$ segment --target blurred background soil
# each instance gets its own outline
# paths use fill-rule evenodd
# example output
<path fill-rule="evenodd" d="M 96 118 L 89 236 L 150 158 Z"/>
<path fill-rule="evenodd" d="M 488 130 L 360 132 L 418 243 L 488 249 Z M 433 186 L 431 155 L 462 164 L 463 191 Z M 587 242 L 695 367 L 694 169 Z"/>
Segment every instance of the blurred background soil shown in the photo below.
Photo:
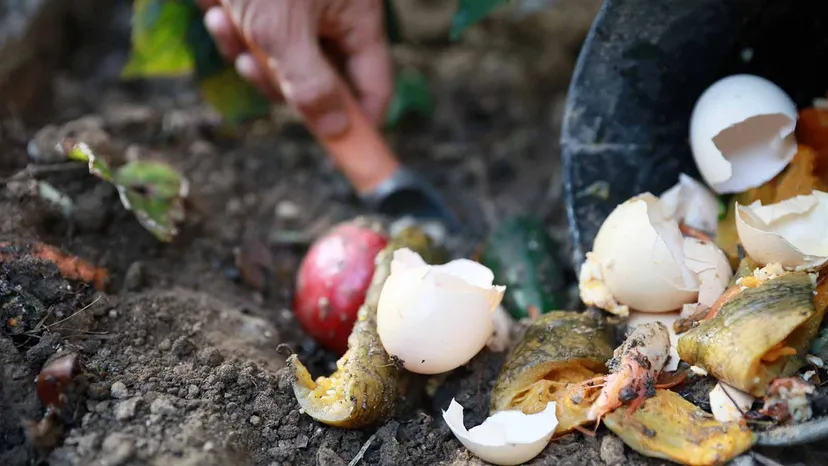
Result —
<path fill-rule="evenodd" d="M 336 222 L 360 213 L 347 184 L 293 116 L 282 107 L 274 111 L 274 124 L 252 124 L 240 134 L 229 134 L 187 80 L 122 83 L 117 78 L 129 50 L 130 1 L 5 0 L 0 3 L 0 114 L 0 240 L 42 240 L 109 269 L 115 282 L 107 295 L 63 279 L 50 264 L 29 258 L 6 261 L 0 271 L 0 295 L 24 300 L 32 309 L 30 327 L 0 330 L 0 464 L 13 466 L 45 462 L 51 465 L 348 465 L 481 464 L 456 441 L 439 415 L 453 396 L 466 408 L 467 427 L 481 422 L 487 413 L 488 393 L 504 356 L 485 352 L 450 377 L 430 400 L 414 400 L 413 407 L 378 429 L 353 431 L 325 428 L 299 412 L 283 369 L 286 345 L 318 371 L 327 371 L 334 359 L 302 334 L 289 309 L 294 275 L 308 241 Z M 451 43 L 446 37 L 455 3 L 436 0 L 398 0 L 406 43 L 393 50 L 399 70 L 417 69 L 429 78 L 437 105 L 431 119 L 408 119 L 389 136 L 403 160 L 426 175 L 444 192 L 466 222 L 481 234 L 508 214 L 527 213 L 542 217 L 552 234 L 567 244 L 559 167 L 558 135 L 566 89 L 581 43 L 601 2 L 596 0 L 516 1 Z M 189 178 L 192 187 L 187 219 L 175 244 L 160 244 L 122 208 L 115 190 L 88 174 L 83 166 L 63 164 L 15 176 L 29 164 L 29 153 L 47 153 L 53 140 L 39 128 L 53 124 L 52 136 L 68 121 L 76 133 L 127 159 L 153 157 L 169 161 Z M 40 450 L 27 446 L 23 419 L 37 420 L 43 413 L 33 381 L 46 362 L 66 352 L 79 354 L 90 382 L 64 430 L 50 439 L 49 432 L 34 433 Z M 553 443 L 533 464 L 580 465 L 661 464 L 641 460 L 612 436 L 572 434 Z M 241 281 L 236 256 L 260 258 L 269 271 L 266 290 L 257 290 Z M 72 199 L 77 209 L 69 219 L 38 195 L 34 180 L 45 180 Z"/>

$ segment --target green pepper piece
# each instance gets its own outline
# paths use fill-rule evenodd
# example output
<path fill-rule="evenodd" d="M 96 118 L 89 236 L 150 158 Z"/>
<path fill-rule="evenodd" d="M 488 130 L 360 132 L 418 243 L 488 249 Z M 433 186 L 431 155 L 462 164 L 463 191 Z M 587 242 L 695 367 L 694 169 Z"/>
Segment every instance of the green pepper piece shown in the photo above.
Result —
<path fill-rule="evenodd" d="M 489 237 L 481 257 L 481 262 L 492 270 L 495 276 L 495 282 L 507 286 L 503 303 L 508 312 L 516 319 L 521 319 L 530 315 L 530 309 L 534 308 L 541 314 L 563 308 L 566 300 L 566 281 L 558 256 L 559 245 L 548 235 L 540 222 L 530 217 L 516 216 L 502 223 Z"/>

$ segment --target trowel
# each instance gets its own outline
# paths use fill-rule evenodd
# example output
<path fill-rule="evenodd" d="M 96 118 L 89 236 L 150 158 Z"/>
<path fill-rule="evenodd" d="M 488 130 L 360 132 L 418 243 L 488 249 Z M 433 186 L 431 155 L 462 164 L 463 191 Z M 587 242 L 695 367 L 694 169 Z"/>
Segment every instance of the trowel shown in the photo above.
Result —
<path fill-rule="evenodd" d="M 443 197 L 434 187 L 418 174 L 401 164 L 384 138 L 363 113 L 348 86 L 342 81 L 341 86 L 346 92 L 346 110 L 351 124 L 343 133 L 332 138 L 315 136 L 338 167 L 349 180 L 362 202 L 374 211 L 394 218 L 408 216 L 423 220 L 438 220 L 453 234 L 461 230 L 460 222 Z M 243 37 L 248 49 L 263 68 L 268 71 L 272 82 L 277 83 L 278 72 L 262 49 L 249 37 Z M 238 22 L 227 0 L 222 0 L 221 4 L 233 22 Z"/>

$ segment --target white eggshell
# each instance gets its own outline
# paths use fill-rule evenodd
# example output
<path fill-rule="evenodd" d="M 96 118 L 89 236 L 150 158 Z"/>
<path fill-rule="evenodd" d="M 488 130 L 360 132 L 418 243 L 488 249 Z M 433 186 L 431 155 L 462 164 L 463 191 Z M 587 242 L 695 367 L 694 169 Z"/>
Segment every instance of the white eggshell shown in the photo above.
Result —
<path fill-rule="evenodd" d="M 684 265 L 683 239 L 676 222 L 668 218 L 662 210 L 658 199 L 649 192 L 634 197 L 616 207 L 604 222 L 595 238 L 592 255 L 599 265 L 601 278 L 611 293 L 619 302 L 635 310 L 647 312 L 664 312 L 679 309 L 686 303 L 695 302 L 698 292 L 698 281 L 694 273 Z"/>
<path fill-rule="evenodd" d="M 517 324 L 502 306 L 498 305 L 492 316 L 494 330 L 493 334 L 487 342 L 486 346 L 493 352 L 502 352 L 509 346 L 512 328 Z"/>
<path fill-rule="evenodd" d="M 527 415 L 518 410 L 500 411 L 489 417 L 481 424 L 468 430 L 464 427 L 463 416 L 463 407 L 453 399 L 447 411 L 443 411 L 443 418 L 457 439 L 470 451 L 483 460 L 496 465 L 517 465 L 528 461 L 540 454 L 550 441 L 558 424 L 555 402 L 549 402 L 545 410 L 535 414 Z"/>
<path fill-rule="evenodd" d="M 668 329 L 670 344 L 670 350 L 669 352 L 670 358 L 664 366 L 664 371 L 672 371 L 676 370 L 680 362 L 680 358 L 677 351 L 678 343 L 678 336 L 673 327 L 673 323 L 681 317 L 679 311 L 666 313 L 659 313 L 635 312 L 630 313 L 629 317 L 627 321 L 628 334 L 637 326 L 654 322 L 661 322 Z"/>
<path fill-rule="evenodd" d="M 719 206 L 716 196 L 702 183 L 681 172 L 679 176 L 679 182 L 660 196 L 661 205 L 667 216 L 698 230 L 709 233 L 715 232 L 718 226 Z"/>
<path fill-rule="evenodd" d="M 733 422 L 738 421 L 743 417 L 743 413 L 747 412 L 751 407 L 755 399 L 752 395 L 748 394 L 722 382 L 719 382 L 710 393 L 709 398 L 712 413 L 715 419 L 721 422 Z"/>
<path fill-rule="evenodd" d="M 725 253 L 713 243 L 692 238 L 684 238 L 684 246 L 685 264 L 697 275 L 700 284 L 697 302 L 710 308 L 727 288 L 733 275 L 733 271 Z"/>
<path fill-rule="evenodd" d="M 767 79 L 752 75 L 738 74 L 721 79 L 705 90 L 696 103 L 690 119 L 690 144 L 695 161 L 706 183 L 718 193 L 730 193 L 741 192 L 770 180 L 784 169 L 792 159 L 797 149 L 794 131 L 798 115 L 795 103 L 783 90 Z"/>
<path fill-rule="evenodd" d="M 449 371 L 467 362 L 483 348 L 494 332 L 493 313 L 502 300 L 505 286 L 492 286 L 494 276 L 490 269 L 476 262 L 466 259 L 458 259 L 442 265 L 429 266 L 414 251 L 403 249 L 395 251 L 391 266 L 391 272 L 382 289 L 377 307 L 377 329 L 382 343 L 388 354 L 400 358 L 408 371 L 424 374 L 436 374 Z"/>
<path fill-rule="evenodd" d="M 777 203 L 763 206 L 759 200 L 747 206 L 737 205 L 736 225 L 740 241 L 748 255 L 763 266 L 772 263 L 780 263 L 786 270 L 814 270 L 828 262 L 828 227 L 828 193 L 813 190 L 812 194 L 799 196 Z"/>

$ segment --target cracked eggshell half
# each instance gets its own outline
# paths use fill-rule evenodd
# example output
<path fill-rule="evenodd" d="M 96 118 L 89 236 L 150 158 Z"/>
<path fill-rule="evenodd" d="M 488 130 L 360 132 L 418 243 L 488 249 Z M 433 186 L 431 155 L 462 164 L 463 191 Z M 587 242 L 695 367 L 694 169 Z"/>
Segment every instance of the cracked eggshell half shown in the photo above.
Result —
<path fill-rule="evenodd" d="M 717 193 L 736 193 L 758 186 L 771 179 L 783 170 L 793 158 L 798 148 L 794 132 L 798 115 L 795 103 L 783 90 L 767 79 L 755 75 L 739 74 L 720 79 L 704 91 L 695 104 L 690 120 L 690 145 L 696 164 L 706 183 Z"/>
<path fill-rule="evenodd" d="M 679 182 L 660 196 L 661 205 L 666 215 L 693 228 L 709 234 L 715 233 L 718 227 L 719 205 L 717 198 L 706 186 L 688 175 L 681 173 L 679 177 Z"/>
<path fill-rule="evenodd" d="M 596 236 L 591 254 L 593 261 L 600 269 L 600 275 L 603 282 L 617 301 L 635 310 L 646 312 L 665 312 L 679 309 L 686 303 L 696 302 L 699 284 L 696 276 L 684 263 L 683 239 L 676 221 L 669 218 L 661 208 L 659 199 L 649 192 L 634 197 L 616 207 L 603 223 Z"/>
<path fill-rule="evenodd" d="M 498 465 L 516 465 L 524 463 L 532 459 L 542 452 L 553 436 L 558 423 L 555 402 L 549 402 L 544 410 L 535 414 L 528 415 L 519 410 L 500 411 L 489 417 L 481 424 L 468 430 L 464 426 L 463 407 L 453 399 L 447 411 L 443 411 L 443 418 L 457 439 L 474 454 L 484 461 Z"/>
<path fill-rule="evenodd" d="M 780 263 L 786 270 L 814 270 L 828 262 L 828 193 L 814 190 L 810 195 L 801 195 L 774 204 L 762 205 L 759 200 L 747 206 L 737 204 L 736 226 L 740 241 L 748 255 L 763 266 L 772 263 Z"/>
<path fill-rule="evenodd" d="M 505 286 L 493 286 L 494 274 L 489 268 L 468 259 L 458 259 L 442 265 L 429 265 L 414 251 L 404 248 L 395 250 L 390 269 L 390 274 L 382 288 L 377 307 L 377 329 L 381 342 L 388 353 L 399 358 L 408 371 L 423 374 L 436 374 L 450 371 L 466 363 L 484 347 L 494 333 L 493 313 L 502 300 Z"/>

